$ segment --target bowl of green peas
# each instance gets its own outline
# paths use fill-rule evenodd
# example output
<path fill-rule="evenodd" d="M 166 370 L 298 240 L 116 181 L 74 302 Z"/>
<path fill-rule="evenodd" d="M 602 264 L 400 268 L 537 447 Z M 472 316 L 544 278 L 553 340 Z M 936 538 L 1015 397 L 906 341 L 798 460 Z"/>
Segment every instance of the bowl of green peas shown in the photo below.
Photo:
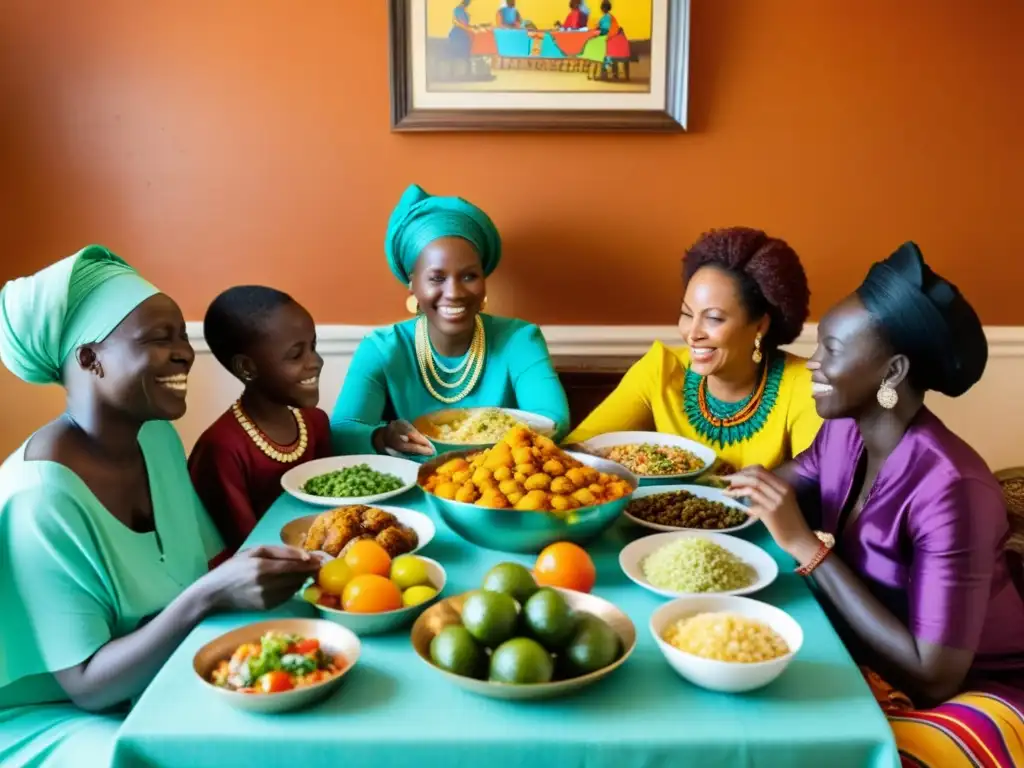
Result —
<path fill-rule="evenodd" d="M 295 498 L 308 504 L 332 508 L 346 505 L 373 504 L 399 495 L 416 486 L 419 464 L 408 460 L 394 457 L 374 455 L 332 457 L 315 460 L 295 467 L 286 473 L 281 480 L 282 488 Z"/>

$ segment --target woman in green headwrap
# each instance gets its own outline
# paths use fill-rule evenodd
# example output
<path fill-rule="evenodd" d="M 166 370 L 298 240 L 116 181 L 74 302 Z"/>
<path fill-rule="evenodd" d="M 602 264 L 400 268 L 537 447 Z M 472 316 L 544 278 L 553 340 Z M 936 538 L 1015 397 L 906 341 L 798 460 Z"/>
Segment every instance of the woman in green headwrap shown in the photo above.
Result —
<path fill-rule="evenodd" d="M 181 443 L 170 421 L 184 415 L 187 377 L 194 359 L 180 308 L 106 248 L 91 246 L 29 277 L 11 281 L 0 292 L 0 359 L 13 374 L 30 383 L 63 385 L 67 392 L 67 412 L 35 433 L 0 468 L 0 765 L 89 768 L 108 765 L 125 704 L 138 697 L 175 648 L 203 617 L 217 610 L 265 608 L 290 598 L 319 563 L 301 551 L 283 547 L 252 549 L 210 570 L 207 563 L 223 549 L 219 537 L 192 489 Z"/>
<path fill-rule="evenodd" d="M 411 291 L 408 308 L 417 317 L 370 333 L 357 348 L 331 419 L 335 448 L 341 453 L 362 454 L 389 449 L 411 455 L 430 455 L 434 451 L 429 441 L 411 426 L 411 421 L 423 414 L 450 407 L 512 407 L 552 418 L 560 435 L 565 433 L 569 418 L 567 401 L 538 327 L 520 320 L 481 314 L 486 302 L 486 278 L 496 269 L 501 257 L 501 238 L 491 219 L 475 205 L 456 197 L 431 196 L 415 184 L 406 190 L 390 218 L 384 247 L 391 272 Z"/>

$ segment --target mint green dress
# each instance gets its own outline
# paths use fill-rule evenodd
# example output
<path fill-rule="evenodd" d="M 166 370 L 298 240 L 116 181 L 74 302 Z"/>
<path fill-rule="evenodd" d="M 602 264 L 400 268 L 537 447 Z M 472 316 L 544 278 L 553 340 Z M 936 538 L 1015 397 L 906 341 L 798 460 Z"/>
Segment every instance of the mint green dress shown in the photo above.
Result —
<path fill-rule="evenodd" d="M 332 435 L 335 451 L 348 455 L 374 453 L 371 436 L 375 430 L 393 419 L 413 420 L 425 413 L 451 407 L 502 407 L 515 408 L 548 417 L 555 422 L 558 438 L 568 432 L 569 410 L 565 393 L 552 364 L 545 341 L 538 327 L 520 320 L 482 314 L 486 343 L 486 355 L 483 373 L 472 392 L 457 404 L 449 405 L 433 398 L 422 381 L 415 353 L 415 318 L 370 333 L 360 344 L 353 357 L 331 419 Z M 435 356 L 446 368 L 455 368 L 463 359 Z"/>
<path fill-rule="evenodd" d="M 46 461 L 25 461 L 25 444 L 0 466 L 0 746 L 0 764 L 6 767 L 89 768 L 108 766 L 121 716 L 86 713 L 71 704 L 52 673 L 81 664 L 109 641 L 133 632 L 142 620 L 158 612 L 207 571 L 207 562 L 222 550 L 219 537 L 191 487 L 182 443 L 170 422 L 150 422 L 140 430 L 139 441 L 148 469 L 156 532 L 134 533 L 105 509 L 78 476 L 64 465 Z"/>

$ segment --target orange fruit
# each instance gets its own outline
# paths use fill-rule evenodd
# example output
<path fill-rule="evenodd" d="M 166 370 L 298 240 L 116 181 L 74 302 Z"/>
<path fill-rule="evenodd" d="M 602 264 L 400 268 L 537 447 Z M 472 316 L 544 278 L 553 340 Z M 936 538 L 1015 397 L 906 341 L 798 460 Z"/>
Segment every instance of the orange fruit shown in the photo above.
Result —
<path fill-rule="evenodd" d="M 372 539 L 361 539 L 352 544 L 344 556 L 344 562 L 348 565 L 352 575 L 373 574 L 385 577 L 389 575 L 391 566 L 391 559 L 387 552 L 382 546 Z"/>
<path fill-rule="evenodd" d="M 345 611 L 356 613 L 377 613 L 394 610 L 403 607 L 402 594 L 396 585 L 387 578 L 376 574 L 363 574 L 353 578 L 345 587 L 342 599 L 342 606 Z"/>
<path fill-rule="evenodd" d="M 537 583 L 542 586 L 560 587 L 582 592 L 590 592 L 596 581 L 596 569 L 592 559 L 584 549 L 572 542 L 556 542 L 542 550 L 535 565 L 534 572 Z"/>

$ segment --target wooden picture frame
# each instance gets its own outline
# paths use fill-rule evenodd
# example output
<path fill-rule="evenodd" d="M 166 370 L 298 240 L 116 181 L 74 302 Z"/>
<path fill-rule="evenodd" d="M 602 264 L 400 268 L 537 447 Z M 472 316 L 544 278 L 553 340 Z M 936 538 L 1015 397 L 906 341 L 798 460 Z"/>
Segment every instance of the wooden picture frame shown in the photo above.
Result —
<path fill-rule="evenodd" d="M 682 132 L 687 128 L 690 9 L 690 0 L 665 0 L 664 100 L 654 108 L 631 109 L 615 108 L 560 109 L 556 108 L 503 107 L 493 108 L 417 106 L 414 102 L 415 86 L 413 39 L 414 29 L 413 12 L 427 13 L 426 3 L 439 0 L 389 0 L 391 108 L 391 129 L 397 132 L 478 131 L 559 131 Z M 431 42 L 420 24 L 425 48 Z M 454 8 L 459 0 L 448 0 Z M 648 54 L 653 73 L 653 57 Z M 488 69 L 492 59 L 484 59 Z M 423 62 L 428 61 L 427 54 L 422 54 Z"/>

